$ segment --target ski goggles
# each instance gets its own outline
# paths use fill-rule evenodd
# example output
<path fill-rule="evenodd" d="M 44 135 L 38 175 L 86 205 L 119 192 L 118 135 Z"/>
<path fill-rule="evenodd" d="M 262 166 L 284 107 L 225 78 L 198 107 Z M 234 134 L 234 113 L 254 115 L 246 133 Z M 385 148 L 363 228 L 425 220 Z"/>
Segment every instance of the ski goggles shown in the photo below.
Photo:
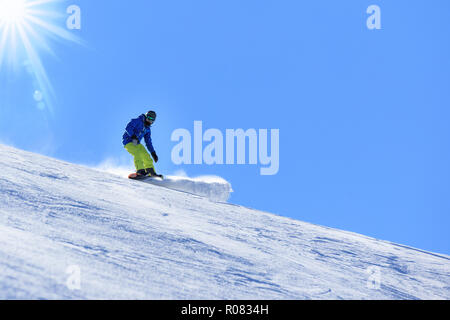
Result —
<path fill-rule="evenodd" d="M 146 118 L 148 122 L 153 123 L 155 122 L 155 118 L 150 116 L 147 116 Z"/>

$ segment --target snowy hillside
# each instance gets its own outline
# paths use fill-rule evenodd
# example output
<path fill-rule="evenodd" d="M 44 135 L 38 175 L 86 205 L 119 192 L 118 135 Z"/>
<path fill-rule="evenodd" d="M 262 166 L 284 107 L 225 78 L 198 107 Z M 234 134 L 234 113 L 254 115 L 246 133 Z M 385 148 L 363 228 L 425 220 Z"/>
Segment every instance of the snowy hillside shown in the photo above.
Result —
<path fill-rule="evenodd" d="M 351 233 L 314 225 L 230 204 L 215 202 L 206 198 L 128 179 L 0 145 L 0 298 L 123 299 L 424 299 L 450 299 L 450 256 L 431 253 Z"/>

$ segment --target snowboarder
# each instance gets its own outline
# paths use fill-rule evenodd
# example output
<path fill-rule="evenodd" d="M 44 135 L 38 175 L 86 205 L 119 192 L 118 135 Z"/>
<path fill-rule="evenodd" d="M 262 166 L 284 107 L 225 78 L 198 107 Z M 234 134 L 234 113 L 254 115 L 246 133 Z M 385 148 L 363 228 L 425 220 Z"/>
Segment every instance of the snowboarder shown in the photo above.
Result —
<path fill-rule="evenodd" d="M 156 121 L 156 114 L 154 111 L 150 111 L 145 114 L 140 115 L 139 117 L 130 121 L 127 126 L 123 138 L 123 144 L 125 148 L 134 158 L 134 162 L 136 169 L 136 173 L 128 176 L 133 179 L 137 179 L 149 176 L 150 177 L 163 177 L 155 172 L 154 164 L 153 161 L 158 162 L 158 157 L 155 151 L 152 143 L 150 126 Z M 153 160 L 145 148 L 140 142 L 144 138 L 147 147 L 153 158 Z"/>

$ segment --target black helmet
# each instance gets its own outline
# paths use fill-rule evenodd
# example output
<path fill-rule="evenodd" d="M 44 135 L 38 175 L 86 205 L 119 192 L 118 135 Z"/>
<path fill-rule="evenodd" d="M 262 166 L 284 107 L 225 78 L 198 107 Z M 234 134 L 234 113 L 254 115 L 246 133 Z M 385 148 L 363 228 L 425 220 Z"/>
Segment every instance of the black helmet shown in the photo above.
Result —
<path fill-rule="evenodd" d="M 151 124 L 155 122 L 157 116 L 155 111 L 150 111 L 145 114 L 146 122 L 149 124 Z"/>

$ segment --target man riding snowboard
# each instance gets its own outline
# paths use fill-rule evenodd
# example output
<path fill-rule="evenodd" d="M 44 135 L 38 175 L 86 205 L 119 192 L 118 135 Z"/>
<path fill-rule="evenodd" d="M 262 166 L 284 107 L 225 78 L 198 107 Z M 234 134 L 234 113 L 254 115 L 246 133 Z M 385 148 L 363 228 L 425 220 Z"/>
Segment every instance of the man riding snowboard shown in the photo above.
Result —
<path fill-rule="evenodd" d="M 145 114 L 140 115 L 139 117 L 130 121 L 127 126 L 123 138 L 123 144 L 125 148 L 134 158 L 134 162 L 136 169 L 136 174 L 130 175 L 130 178 L 142 178 L 147 176 L 152 177 L 163 177 L 155 172 L 153 161 L 157 162 L 158 162 L 158 157 L 152 144 L 151 133 L 150 127 L 156 121 L 156 114 L 154 111 L 150 111 Z M 145 143 L 153 158 L 153 160 L 145 148 L 140 142 L 144 137 Z"/>

